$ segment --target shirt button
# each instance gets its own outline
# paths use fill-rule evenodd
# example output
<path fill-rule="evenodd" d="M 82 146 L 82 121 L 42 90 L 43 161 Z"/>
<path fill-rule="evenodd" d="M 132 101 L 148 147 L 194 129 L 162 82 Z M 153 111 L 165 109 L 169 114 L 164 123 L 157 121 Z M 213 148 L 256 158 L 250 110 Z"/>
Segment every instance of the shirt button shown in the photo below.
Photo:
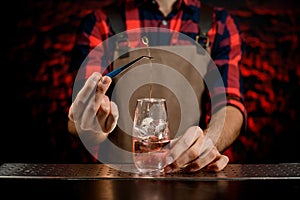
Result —
<path fill-rule="evenodd" d="M 166 26 L 168 23 L 166 20 L 162 20 L 162 25 Z"/>

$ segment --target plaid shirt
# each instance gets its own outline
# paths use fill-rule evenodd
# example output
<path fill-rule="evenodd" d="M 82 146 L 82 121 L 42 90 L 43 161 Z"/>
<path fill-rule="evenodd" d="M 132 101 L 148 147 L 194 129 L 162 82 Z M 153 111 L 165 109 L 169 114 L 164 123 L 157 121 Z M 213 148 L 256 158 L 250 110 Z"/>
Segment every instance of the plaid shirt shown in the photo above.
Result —
<path fill-rule="evenodd" d="M 231 15 L 222 8 L 214 8 L 213 25 L 207 34 L 210 42 L 211 56 L 219 70 L 223 79 L 227 98 L 224 104 L 228 105 L 232 105 L 238 108 L 244 115 L 246 119 L 246 113 L 243 97 L 243 85 L 240 69 L 240 63 L 243 51 L 243 42 L 237 25 Z M 159 11 L 157 3 L 152 0 L 126 0 L 120 4 L 120 12 L 124 19 L 127 30 L 145 27 L 159 27 L 177 31 L 195 39 L 198 34 L 198 29 L 199 13 L 201 5 L 200 0 L 178 0 L 173 7 L 172 12 L 165 16 Z M 72 66 L 78 69 L 81 63 L 92 50 L 98 45 L 115 34 L 112 30 L 107 16 L 103 10 L 95 10 L 83 20 L 77 38 L 76 44 L 74 49 L 77 54 L 74 55 L 75 61 Z M 101 66 L 107 66 L 107 63 L 97 63 L 89 65 L 85 69 L 84 78 L 89 77 L 94 71 L 98 71 L 104 74 L 111 70 L 110 68 L 101 69 Z M 203 113 L 210 113 L 208 111 Z"/>

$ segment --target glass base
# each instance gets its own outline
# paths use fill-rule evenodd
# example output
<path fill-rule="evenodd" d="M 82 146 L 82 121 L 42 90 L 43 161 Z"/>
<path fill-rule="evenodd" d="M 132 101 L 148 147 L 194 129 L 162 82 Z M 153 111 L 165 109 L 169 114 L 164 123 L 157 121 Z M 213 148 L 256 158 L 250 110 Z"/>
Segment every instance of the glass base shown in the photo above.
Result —
<path fill-rule="evenodd" d="M 156 170 L 138 170 L 138 175 L 143 176 L 161 176 L 165 174 L 163 170 L 158 169 Z"/>

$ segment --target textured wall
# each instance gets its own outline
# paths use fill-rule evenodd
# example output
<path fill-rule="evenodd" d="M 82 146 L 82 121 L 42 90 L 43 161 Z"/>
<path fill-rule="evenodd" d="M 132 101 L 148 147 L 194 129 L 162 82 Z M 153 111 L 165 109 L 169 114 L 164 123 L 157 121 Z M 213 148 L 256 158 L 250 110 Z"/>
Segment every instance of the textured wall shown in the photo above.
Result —
<path fill-rule="evenodd" d="M 3 58 L 3 80 L 9 80 L 4 83 L 2 88 L 4 99 L 4 127 L 8 127 L 10 131 L 3 131 L 3 136 L 1 140 L 1 162 L 90 162 L 91 159 L 79 142 L 73 142 L 66 129 L 67 119 L 67 111 L 72 93 L 72 80 L 71 75 L 67 73 L 70 59 L 70 54 L 75 38 L 75 33 L 81 19 L 86 14 L 93 8 L 102 6 L 103 1 L 81 1 L 62 0 L 58 1 L 50 0 L 38 1 L 28 0 L 26 1 L 10 1 L 5 8 L 12 14 L 2 17 L 5 36 L 1 46 Z M 298 95 L 300 82 L 299 42 L 300 34 L 299 17 L 300 11 L 296 1 L 279 0 L 273 1 L 227 1 L 215 0 L 206 2 L 225 7 L 238 19 L 246 44 L 246 52 L 242 61 L 242 72 L 245 78 L 246 98 L 246 104 L 249 116 L 247 132 L 241 136 L 228 152 L 234 162 L 300 162 L 298 145 L 299 137 L 299 99 Z"/>

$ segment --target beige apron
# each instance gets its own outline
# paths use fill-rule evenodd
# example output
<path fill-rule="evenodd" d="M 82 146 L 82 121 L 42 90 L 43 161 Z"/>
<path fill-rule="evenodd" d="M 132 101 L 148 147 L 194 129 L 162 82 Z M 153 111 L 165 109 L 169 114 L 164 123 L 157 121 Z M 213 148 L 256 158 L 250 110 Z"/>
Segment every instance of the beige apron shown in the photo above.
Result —
<path fill-rule="evenodd" d="M 149 47 L 130 49 L 128 57 L 118 57 L 114 62 L 114 69 L 126 64 L 138 57 L 150 54 L 154 58 L 151 65 L 149 59 L 142 59 L 124 71 L 113 79 L 111 95 L 111 100 L 117 104 L 120 114 L 117 127 L 109 136 L 109 140 L 100 145 L 99 160 L 106 163 L 124 163 L 131 162 L 132 143 L 131 138 L 135 105 L 138 98 L 146 97 L 150 97 L 150 88 L 152 88 L 151 97 L 158 97 L 167 99 L 167 105 L 170 133 L 172 138 L 178 137 L 184 133 L 190 126 L 199 125 L 199 121 L 201 116 L 201 98 L 205 87 L 203 78 L 207 71 L 208 64 L 211 64 L 211 59 L 208 53 L 204 49 L 194 46 L 184 45 L 182 46 L 169 46 Z"/>

